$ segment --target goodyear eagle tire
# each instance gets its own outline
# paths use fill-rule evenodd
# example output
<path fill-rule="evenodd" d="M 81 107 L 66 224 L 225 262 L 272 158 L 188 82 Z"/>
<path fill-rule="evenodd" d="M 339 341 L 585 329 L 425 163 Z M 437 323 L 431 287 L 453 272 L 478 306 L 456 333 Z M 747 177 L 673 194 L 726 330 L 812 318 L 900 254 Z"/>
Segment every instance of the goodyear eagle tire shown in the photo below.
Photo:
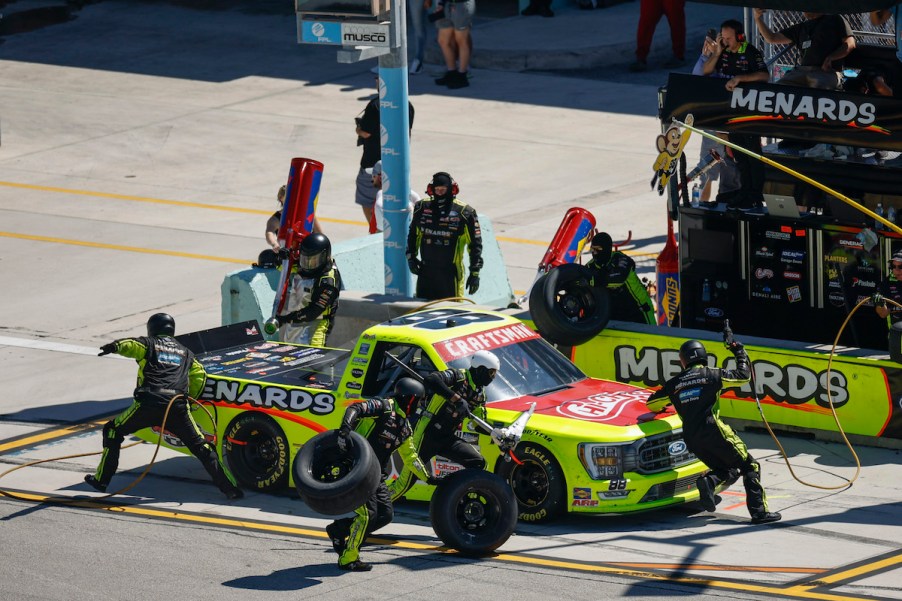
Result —
<path fill-rule="evenodd" d="M 430 506 L 430 516 L 433 528 L 445 545 L 466 555 L 479 556 L 489 554 L 506 542 L 514 531 L 517 519 L 516 501 L 509 486 L 495 474 L 478 469 L 464 469 L 443 478 L 432 495 Z"/>
<path fill-rule="evenodd" d="M 575 346 L 585 343 L 604 329 L 610 318 L 610 304 L 607 290 L 594 286 L 590 282 L 592 275 L 589 269 L 579 264 L 566 264 L 555 268 L 538 279 L 529 294 L 529 308 L 531 316 L 540 334 L 552 343 L 564 346 Z"/>
<path fill-rule="evenodd" d="M 233 420 L 226 430 L 221 452 L 231 472 L 244 488 L 261 491 L 280 490 L 286 486 L 289 473 L 289 445 L 285 434 L 276 422 L 268 416 L 257 412 L 245 412 Z"/>
<path fill-rule="evenodd" d="M 519 518 L 528 522 L 540 522 L 552 519 L 563 511 L 566 492 L 564 475 L 558 463 L 551 453 L 543 447 L 529 442 L 520 442 L 513 452 L 519 463 L 500 460 L 496 472 L 511 488 L 517 501 Z"/>
<path fill-rule="evenodd" d="M 320 433 L 311 439 L 301 448 L 294 465 L 294 483 L 301 498 L 312 510 L 325 515 L 341 515 L 352 511 L 361 506 L 375 492 L 382 478 L 380 466 L 371 446 L 364 437 L 355 432 L 351 432 L 349 448 L 343 453 L 338 446 L 336 429 Z"/>

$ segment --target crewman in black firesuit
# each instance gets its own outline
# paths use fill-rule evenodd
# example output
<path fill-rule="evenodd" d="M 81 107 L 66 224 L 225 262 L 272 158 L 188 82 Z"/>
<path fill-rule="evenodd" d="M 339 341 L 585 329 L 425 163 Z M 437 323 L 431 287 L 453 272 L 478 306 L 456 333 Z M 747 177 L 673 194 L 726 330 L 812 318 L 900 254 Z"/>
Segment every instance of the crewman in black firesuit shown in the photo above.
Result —
<path fill-rule="evenodd" d="M 476 293 L 480 285 L 479 272 L 483 264 L 481 232 L 476 212 L 473 208 L 457 199 L 458 186 L 447 172 L 435 173 L 425 191 L 430 197 L 415 204 L 406 244 L 406 255 L 410 271 L 417 276 L 416 297 L 432 300 L 453 297 L 462 297 L 464 292 L 463 279 L 463 255 L 465 245 L 469 253 L 469 275 L 466 281 L 467 292 L 471 295 Z"/>
<path fill-rule="evenodd" d="M 413 443 L 420 457 L 427 463 L 438 454 L 460 464 L 465 468 L 485 469 L 486 462 L 477 447 L 456 436 L 469 412 L 485 419 L 485 389 L 494 379 L 500 366 L 498 358 L 492 352 L 481 350 L 474 354 L 468 369 L 451 369 L 430 373 L 425 379 L 425 387 L 432 395 L 427 404 L 419 406 L 410 417 L 414 424 Z M 393 501 L 406 493 L 415 482 L 414 473 L 406 465 L 398 477 L 390 486 Z"/>
<path fill-rule="evenodd" d="M 889 265 L 892 277 L 885 278 L 880 284 L 878 293 L 874 295 L 873 300 L 877 315 L 886 320 L 888 328 L 892 328 L 893 324 L 902 320 L 902 273 L 902 251 L 897 251 L 892 255 Z M 895 302 L 887 303 L 886 298 Z M 902 350 L 897 350 L 902 354 Z"/>
<path fill-rule="evenodd" d="M 159 313 L 151 316 L 147 323 L 147 337 L 119 339 L 100 347 L 100 356 L 112 353 L 135 359 L 139 366 L 133 404 L 104 426 L 102 458 L 95 474 L 85 476 L 85 481 L 98 491 L 105 492 L 118 467 L 120 448 L 125 436 L 147 427 L 160 426 L 172 398 L 177 397 L 171 404 L 165 425 L 166 430 L 176 435 L 201 462 L 221 491 L 230 499 L 242 499 L 243 493 L 220 464 L 215 449 L 204 438 L 189 410 L 186 396 L 196 398 L 203 389 L 206 377 L 203 367 L 192 352 L 174 338 L 175 321 L 169 314 Z"/>
<path fill-rule="evenodd" d="M 760 481 L 760 466 L 748 452 L 745 444 L 719 416 L 719 398 L 723 386 L 736 386 L 749 382 L 751 374 L 749 359 L 741 343 L 732 339 L 732 333 L 725 328 L 725 345 L 736 357 L 736 369 L 707 368 L 707 352 L 698 340 L 689 340 L 680 347 L 679 356 L 683 371 L 666 382 L 662 388 L 651 394 L 647 401 L 648 409 L 658 413 L 671 403 L 683 421 L 683 436 L 689 450 L 712 470 L 696 480 L 702 506 L 708 511 L 714 511 L 719 499 L 715 493 L 728 487 L 742 475 L 746 493 L 746 503 L 753 524 L 775 522 L 781 519 L 781 513 L 768 511 L 765 492 Z"/>
<path fill-rule="evenodd" d="M 331 244 L 327 236 L 320 233 L 312 233 L 305 237 L 299 247 L 299 259 L 296 272 L 292 273 L 289 294 L 282 315 L 277 316 L 280 324 L 279 340 L 321 347 L 325 346 L 327 337 L 333 327 L 336 312 L 338 308 L 341 283 L 340 274 L 331 256 Z"/>
<path fill-rule="evenodd" d="M 605 232 L 598 232 L 591 241 L 592 260 L 585 265 L 593 272 L 593 285 L 606 288 L 609 293 L 612 319 L 639 323 L 656 324 L 655 311 L 647 290 L 635 272 L 635 261 L 623 252 L 613 250 L 612 236 Z"/>
<path fill-rule="evenodd" d="M 364 505 L 355 510 L 356 517 L 339 519 L 327 526 L 326 530 L 335 551 L 339 556 L 338 567 L 343 570 L 358 571 L 368 571 L 372 569 L 372 565 L 359 560 L 359 548 L 367 536 L 391 522 L 393 518 L 393 509 L 390 492 L 384 481 L 391 471 L 391 457 L 396 449 L 399 453 L 406 469 L 410 469 L 416 476 L 427 481 L 431 480 L 422 461 L 418 457 L 411 438 L 412 430 L 407 418 L 407 409 L 419 405 L 426 394 L 422 384 L 410 378 L 402 378 L 396 383 L 393 398 L 387 399 L 376 398 L 350 405 L 346 410 L 339 431 L 338 446 L 345 451 L 352 429 L 364 436 L 372 447 L 381 466 L 383 478 L 375 492 L 371 495 Z"/>

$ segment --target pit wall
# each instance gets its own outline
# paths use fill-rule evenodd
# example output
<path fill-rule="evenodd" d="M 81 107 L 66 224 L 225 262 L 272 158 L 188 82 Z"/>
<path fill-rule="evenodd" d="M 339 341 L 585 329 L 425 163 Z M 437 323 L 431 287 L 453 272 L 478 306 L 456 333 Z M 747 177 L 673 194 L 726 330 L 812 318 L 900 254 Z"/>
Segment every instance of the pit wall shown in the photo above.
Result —
<path fill-rule="evenodd" d="M 742 340 L 752 362 L 755 383 L 764 416 L 774 429 L 834 441 L 843 440 L 832 411 L 830 399 L 842 429 L 854 443 L 902 449 L 902 367 L 877 351 L 844 347 L 834 356 L 828 373 L 831 347 L 743 336 Z M 571 349 L 571 360 L 589 375 L 656 389 L 680 371 L 679 346 L 688 339 L 699 339 L 709 352 L 709 367 L 735 368 L 735 358 L 725 349 L 720 335 L 707 331 L 611 322 L 605 330 L 587 343 Z M 732 424 L 748 429 L 765 428 L 750 385 L 727 389 L 721 398 L 720 413 Z"/>
<path fill-rule="evenodd" d="M 330 346 L 344 346 L 344 341 L 353 340 L 367 326 L 387 319 L 396 308 L 387 308 L 394 304 L 409 310 L 423 305 L 426 301 L 385 295 L 383 248 L 384 241 L 381 234 L 375 234 L 338 243 L 333 246 L 333 256 L 341 274 L 344 288 L 341 293 L 336 323 L 328 342 Z M 270 317 L 281 272 L 275 269 L 262 269 L 251 267 L 226 274 L 221 287 L 221 320 L 223 326 L 254 319 L 262 324 Z M 494 233 L 493 225 L 487 217 L 479 216 L 483 245 L 483 267 L 480 271 L 480 287 L 476 294 L 467 296 L 474 302 L 486 307 L 504 308 L 514 301 L 514 294 L 507 276 L 504 259 Z M 363 312 L 359 318 L 354 316 L 356 312 Z M 465 252 L 465 266 L 469 257 Z"/>

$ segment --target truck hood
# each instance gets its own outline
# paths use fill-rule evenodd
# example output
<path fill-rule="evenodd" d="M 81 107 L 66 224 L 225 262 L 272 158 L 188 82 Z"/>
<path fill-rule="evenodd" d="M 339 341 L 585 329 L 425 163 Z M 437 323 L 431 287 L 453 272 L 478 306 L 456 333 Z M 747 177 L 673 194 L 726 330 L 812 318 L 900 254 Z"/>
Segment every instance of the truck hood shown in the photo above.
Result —
<path fill-rule="evenodd" d="M 630 426 L 656 419 L 662 419 L 676 414 L 671 406 L 657 415 L 647 409 L 645 402 L 652 390 L 613 381 L 587 378 L 563 389 L 539 396 L 525 396 L 488 403 L 488 407 L 494 410 L 507 410 L 518 412 L 527 410 L 532 402 L 536 404 L 535 414 L 571 419 L 614 426 Z"/>

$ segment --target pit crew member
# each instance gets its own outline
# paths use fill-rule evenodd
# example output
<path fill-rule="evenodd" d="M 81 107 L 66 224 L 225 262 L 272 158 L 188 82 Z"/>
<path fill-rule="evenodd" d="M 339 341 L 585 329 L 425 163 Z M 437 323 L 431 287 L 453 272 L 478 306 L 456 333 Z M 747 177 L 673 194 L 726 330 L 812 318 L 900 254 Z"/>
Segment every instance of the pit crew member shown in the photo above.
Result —
<path fill-rule="evenodd" d="M 279 340 L 284 341 L 321 347 L 325 346 L 327 337 L 333 328 L 335 316 L 338 307 L 341 282 L 340 274 L 331 256 L 331 243 L 324 234 L 313 233 L 305 237 L 298 248 L 300 254 L 296 272 L 292 273 L 288 299 L 285 304 L 284 313 L 278 317 L 280 323 Z"/>
<path fill-rule="evenodd" d="M 636 274 L 634 260 L 622 252 L 613 250 L 612 236 L 605 232 L 599 232 L 593 238 L 591 244 L 592 259 L 586 265 L 593 273 L 592 285 L 608 289 L 611 305 L 611 319 L 641 323 L 656 324 L 655 311 L 647 289 Z"/>

